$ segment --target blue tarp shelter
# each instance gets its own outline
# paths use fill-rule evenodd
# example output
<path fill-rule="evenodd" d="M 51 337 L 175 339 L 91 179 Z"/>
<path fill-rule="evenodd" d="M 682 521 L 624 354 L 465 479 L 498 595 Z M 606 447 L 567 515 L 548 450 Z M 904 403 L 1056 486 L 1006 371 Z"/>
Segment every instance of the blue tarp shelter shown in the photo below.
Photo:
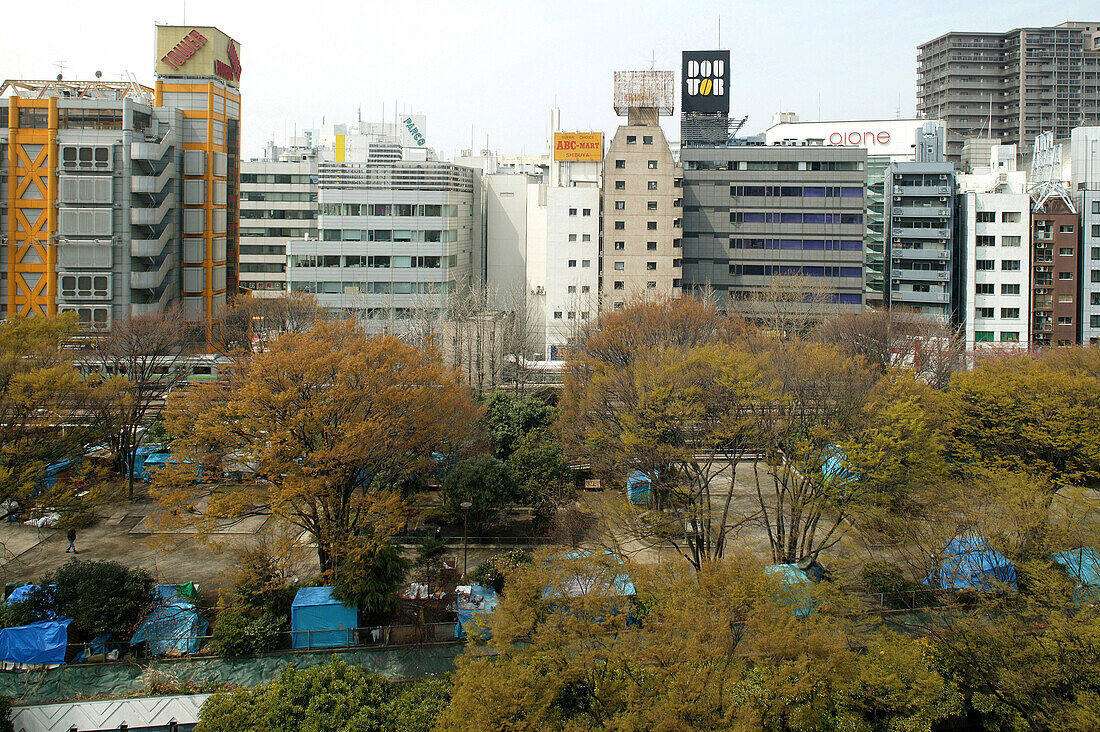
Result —
<path fill-rule="evenodd" d="M 858 480 L 859 476 L 850 470 L 846 454 L 836 445 L 828 445 L 825 452 L 826 456 L 821 466 L 821 471 L 824 476 L 831 481 L 841 481 L 845 483 Z"/>
<path fill-rule="evenodd" d="M 1064 568 L 1067 573 L 1078 583 L 1073 595 L 1075 602 L 1100 599 L 1100 555 L 1094 547 L 1083 547 L 1082 548 L 1060 552 L 1051 555 L 1050 559 Z"/>
<path fill-rule="evenodd" d="M 196 653 L 201 645 L 201 638 L 207 635 L 209 625 L 192 603 L 179 599 L 158 605 L 142 622 L 131 640 L 131 645 L 146 643 L 149 654 L 155 656 L 165 655 L 172 652 L 185 653 Z"/>
<path fill-rule="evenodd" d="M 8 597 L 5 604 L 11 605 L 20 602 L 21 602 L 27 598 L 31 592 L 37 589 L 37 585 L 27 584 L 14 589 Z"/>
<path fill-rule="evenodd" d="M 468 625 L 474 621 L 475 615 L 483 616 L 492 612 L 498 604 L 499 600 L 496 592 L 493 588 L 476 585 L 471 585 L 469 595 L 459 591 L 457 605 L 458 622 L 455 627 L 455 638 L 465 638 Z M 479 631 L 487 634 L 486 625 L 475 621 L 475 626 Z"/>
<path fill-rule="evenodd" d="M 940 569 L 928 575 L 923 581 L 926 586 L 942 589 L 966 589 L 989 590 L 1009 585 L 1015 588 L 1017 584 L 1017 577 L 1014 565 L 1002 554 L 989 546 L 982 537 L 967 537 L 953 540 L 946 547 L 946 556 Z"/>
<path fill-rule="evenodd" d="M 628 474 L 626 487 L 629 501 L 634 504 L 646 504 L 651 500 L 652 492 L 652 480 L 640 471 L 635 470 Z"/>
<path fill-rule="evenodd" d="M 44 476 L 39 480 L 35 487 L 35 495 L 51 488 L 56 484 L 59 478 L 64 474 L 79 465 L 81 458 L 72 457 L 64 459 L 47 466 L 44 472 Z"/>
<path fill-rule="evenodd" d="M 342 603 L 334 598 L 332 594 L 333 587 L 303 587 L 297 593 L 291 607 L 292 649 L 307 648 L 347 647 L 354 644 L 354 632 L 358 625 L 357 610 Z"/>
<path fill-rule="evenodd" d="M 765 567 L 766 574 L 777 578 L 782 584 L 782 589 L 776 594 L 776 599 L 780 604 L 791 607 L 793 613 L 798 617 L 806 617 L 811 613 L 814 607 L 814 602 L 809 590 L 812 581 L 804 570 L 800 569 L 796 564 L 779 564 Z"/>
<path fill-rule="evenodd" d="M 0 661 L 12 663 L 33 664 L 61 664 L 65 662 L 66 647 L 68 638 L 67 629 L 72 619 L 41 621 L 22 626 L 11 627 L 0 630 Z"/>

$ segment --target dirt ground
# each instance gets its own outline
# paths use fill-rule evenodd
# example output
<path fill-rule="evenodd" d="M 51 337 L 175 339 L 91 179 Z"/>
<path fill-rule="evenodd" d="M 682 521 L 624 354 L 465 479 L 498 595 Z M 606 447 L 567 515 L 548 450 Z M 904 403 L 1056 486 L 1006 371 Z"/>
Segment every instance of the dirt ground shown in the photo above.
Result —
<path fill-rule="evenodd" d="M 156 532 L 151 529 L 149 518 L 157 510 L 152 503 L 139 501 L 131 504 L 118 504 L 102 508 L 100 518 L 91 526 L 79 530 L 76 545 L 79 559 L 111 560 L 150 571 L 159 584 L 197 582 L 206 601 L 213 603 L 222 590 L 231 586 L 230 574 L 235 562 L 235 552 L 259 544 L 259 533 L 273 528 L 273 518 L 259 517 L 242 522 L 226 532 L 213 537 L 199 538 L 189 532 Z M 0 591 L 6 582 L 38 582 L 45 572 L 57 568 L 73 557 L 67 551 L 66 529 L 37 528 L 19 523 L 0 522 Z M 320 571 L 315 552 L 306 550 L 301 568 L 301 578 L 304 583 L 310 580 Z M 474 549 L 468 549 L 468 565 L 471 570 L 489 556 L 503 550 L 499 548 Z M 448 554 L 455 557 L 460 567 L 462 560 L 461 538 L 449 540 Z"/>

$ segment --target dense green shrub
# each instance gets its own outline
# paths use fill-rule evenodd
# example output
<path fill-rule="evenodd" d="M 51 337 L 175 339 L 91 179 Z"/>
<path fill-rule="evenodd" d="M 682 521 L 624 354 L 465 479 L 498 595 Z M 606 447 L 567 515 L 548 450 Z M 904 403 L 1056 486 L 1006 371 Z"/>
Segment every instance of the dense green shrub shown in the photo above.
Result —
<path fill-rule="evenodd" d="M 468 520 L 468 529 L 471 534 L 481 534 L 496 524 L 499 514 L 502 510 L 519 502 L 520 491 L 507 465 L 499 459 L 486 455 L 478 455 L 458 463 L 445 480 L 442 493 L 444 509 L 454 521 Z M 462 502 L 469 502 L 473 505 L 465 512 L 461 507 Z"/>
<path fill-rule="evenodd" d="M 215 693 L 203 706 L 196 732 L 297 732 L 301 730 L 325 730 L 335 732 L 357 732 L 369 730 L 392 732 L 429 732 L 448 700 L 448 682 L 436 679 L 396 686 L 377 674 L 336 660 L 331 663 L 300 669 L 288 664 L 280 676 L 265 685 L 249 689 L 242 688 Z"/>
<path fill-rule="evenodd" d="M 409 563 L 403 556 L 399 548 L 389 543 L 377 543 L 362 541 L 348 548 L 346 555 L 341 558 L 333 584 L 333 596 L 344 604 L 355 608 L 375 620 L 394 611 L 398 591 L 404 582 Z"/>
<path fill-rule="evenodd" d="M 62 617 L 72 618 L 71 632 L 90 637 L 103 633 L 124 636 L 130 635 L 153 606 L 155 584 L 152 576 L 145 569 L 128 567 L 117 562 L 73 559 L 64 565 L 44 575 L 38 587 L 30 593 L 27 602 L 40 617 L 48 617 L 50 612 Z"/>
<path fill-rule="evenodd" d="M 901 567 L 885 561 L 874 561 L 866 563 L 862 571 L 862 578 L 864 586 L 869 592 L 883 595 L 883 602 L 889 607 L 912 607 L 930 605 L 933 599 L 929 590 L 919 583 L 909 579 Z"/>
<path fill-rule="evenodd" d="M 530 563 L 532 554 L 526 549 L 515 549 L 490 557 L 469 573 L 467 580 L 472 583 L 494 588 L 498 593 L 503 591 L 507 574 L 520 565 Z"/>
<path fill-rule="evenodd" d="M 224 609 L 219 613 L 212 632 L 215 651 L 223 656 L 239 656 L 255 654 L 273 650 L 279 647 L 283 632 L 287 624 L 287 617 L 264 612 L 255 618 L 245 607 L 233 606 Z"/>
<path fill-rule="evenodd" d="M 12 700 L 8 697 L 4 696 L 0 696 L 0 732 L 14 732 L 14 726 L 11 720 L 11 716 Z"/>

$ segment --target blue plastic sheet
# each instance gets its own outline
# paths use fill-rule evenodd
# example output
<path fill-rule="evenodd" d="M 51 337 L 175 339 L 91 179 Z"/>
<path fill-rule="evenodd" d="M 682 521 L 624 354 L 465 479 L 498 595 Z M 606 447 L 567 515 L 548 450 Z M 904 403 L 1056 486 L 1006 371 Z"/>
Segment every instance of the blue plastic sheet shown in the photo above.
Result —
<path fill-rule="evenodd" d="M 813 599 L 808 589 L 812 583 L 805 571 L 800 569 L 794 564 L 769 565 L 765 570 L 766 574 L 777 577 L 782 583 L 782 588 L 776 596 L 776 600 L 782 605 L 790 607 L 796 617 L 806 617 L 813 611 L 814 605 Z"/>
<path fill-rule="evenodd" d="M 947 544 L 946 556 L 940 569 L 928 575 L 923 581 L 925 585 L 942 589 L 962 589 L 993 590 L 1008 586 L 1015 588 L 1017 584 L 1017 577 L 1014 565 L 1003 554 L 988 546 L 985 540 L 979 537 L 970 537 L 953 540 Z"/>
<path fill-rule="evenodd" d="M 460 594 L 457 604 L 458 621 L 455 627 L 455 638 L 465 638 L 468 625 L 474 620 L 475 615 L 482 615 L 492 613 L 499 601 L 497 594 L 493 588 L 476 585 L 471 585 L 471 591 L 468 598 L 463 598 Z M 483 624 L 475 623 L 481 632 L 486 632 Z"/>
<path fill-rule="evenodd" d="M 37 585 L 30 584 L 18 587 L 14 589 L 6 600 L 6 604 L 11 605 L 22 601 L 26 599 L 30 593 L 37 589 Z"/>
<path fill-rule="evenodd" d="M 354 632 L 358 625 L 357 609 L 344 605 L 332 596 L 332 587 L 305 587 L 298 590 L 291 609 L 292 648 L 311 648 L 344 647 L 354 645 Z"/>
<path fill-rule="evenodd" d="M 64 664 L 68 637 L 67 629 L 72 619 L 67 619 L 42 621 L 26 625 L 7 628 L 0 630 L 0 661 L 27 664 Z"/>
<path fill-rule="evenodd" d="M 652 480 L 640 471 L 635 470 L 629 473 L 627 480 L 627 494 L 630 502 L 636 504 L 646 504 L 651 500 L 652 490 Z"/>
<path fill-rule="evenodd" d="M 193 604 L 182 601 L 173 601 L 155 608 L 142 622 L 132 639 L 131 644 L 147 643 L 148 652 L 154 656 L 161 656 L 171 652 L 188 653 L 197 652 L 201 644 L 200 638 L 206 635 L 210 625 L 201 616 Z"/>

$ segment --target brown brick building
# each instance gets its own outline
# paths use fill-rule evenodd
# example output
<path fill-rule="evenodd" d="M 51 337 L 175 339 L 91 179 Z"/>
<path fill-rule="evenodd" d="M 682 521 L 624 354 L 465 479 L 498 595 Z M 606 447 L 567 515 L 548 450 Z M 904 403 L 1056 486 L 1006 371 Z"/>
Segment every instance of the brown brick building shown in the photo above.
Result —
<path fill-rule="evenodd" d="M 1048 199 L 1041 209 L 1032 213 L 1031 233 L 1032 259 L 1031 288 L 1032 305 L 1031 346 L 1036 347 L 1074 345 L 1080 342 L 1079 314 L 1079 244 L 1078 217 L 1059 197 Z"/>

